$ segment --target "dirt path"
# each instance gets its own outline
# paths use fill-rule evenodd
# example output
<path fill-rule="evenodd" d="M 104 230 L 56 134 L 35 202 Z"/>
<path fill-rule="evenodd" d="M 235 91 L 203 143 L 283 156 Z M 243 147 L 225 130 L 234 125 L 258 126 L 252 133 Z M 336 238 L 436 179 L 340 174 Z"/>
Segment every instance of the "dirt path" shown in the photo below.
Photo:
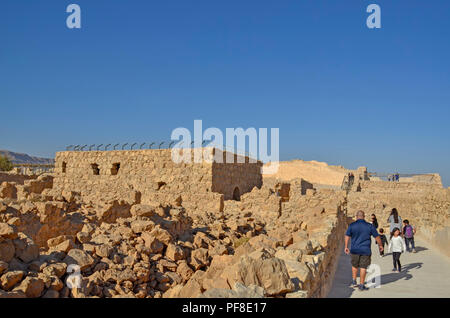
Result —
<path fill-rule="evenodd" d="M 380 274 L 376 275 L 379 279 L 381 283 L 380 288 L 370 288 L 370 290 L 362 292 L 350 286 L 351 278 L 351 271 L 350 256 L 346 255 L 342 252 L 331 290 L 328 297 L 333 298 L 377 298 L 384 297 L 388 298 L 395 297 L 407 298 L 414 297 L 450 297 L 450 259 L 436 251 L 419 238 L 416 238 L 416 247 L 417 253 L 403 253 L 401 257 L 402 273 L 392 272 L 393 267 L 392 256 L 389 252 L 384 258 L 380 256 L 376 245 L 372 243 L 372 264 L 378 265 L 380 269 Z"/>

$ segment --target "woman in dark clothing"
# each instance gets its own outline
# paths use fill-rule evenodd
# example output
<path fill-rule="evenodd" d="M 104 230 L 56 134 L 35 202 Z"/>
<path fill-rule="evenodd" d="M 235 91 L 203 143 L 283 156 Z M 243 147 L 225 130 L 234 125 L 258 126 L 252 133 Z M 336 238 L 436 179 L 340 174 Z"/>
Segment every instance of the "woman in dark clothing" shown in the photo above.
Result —
<path fill-rule="evenodd" d="M 377 230 L 378 226 L 378 222 L 375 214 L 372 214 L 371 217 L 372 224 Z"/>

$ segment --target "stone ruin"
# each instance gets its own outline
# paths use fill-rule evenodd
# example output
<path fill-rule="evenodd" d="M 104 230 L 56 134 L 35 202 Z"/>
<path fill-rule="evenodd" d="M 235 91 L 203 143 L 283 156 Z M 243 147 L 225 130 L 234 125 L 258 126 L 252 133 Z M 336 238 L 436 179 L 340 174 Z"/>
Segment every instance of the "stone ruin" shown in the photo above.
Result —
<path fill-rule="evenodd" d="M 262 184 L 261 161 L 251 162 L 250 158 L 233 155 L 233 162 L 223 163 L 229 153 L 213 148 L 201 148 L 204 158 L 200 163 L 196 163 L 192 157 L 191 163 L 175 163 L 171 156 L 171 149 L 157 149 L 126 151 L 116 151 L 62 152 L 56 153 L 54 180 L 53 189 L 57 191 L 71 191 L 79 193 L 83 198 L 98 201 L 99 197 L 106 199 L 123 199 L 129 196 L 140 197 L 137 201 L 145 203 L 152 202 L 156 197 L 160 200 L 169 200 L 175 196 L 179 196 L 179 205 L 183 202 L 189 206 L 200 200 L 218 201 L 218 206 L 224 205 L 220 201 L 231 199 L 239 200 L 241 195 L 250 191 L 255 187 L 260 188 Z"/>
<path fill-rule="evenodd" d="M 46 174 L 33 178 L 0 174 L 0 298 L 37 297 L 51 298 L 84 297 L 133 297 L 140 298 L 181 297 L 267 297 L 288 298 L 325 297 L 330 289 L 341 250 L 345 229 L 358 209 L 377 214 L 382 225 L 390 208 L 397 207 L 402 217 L 407 217 L 418 226 L 418 233 L 447 252 L 450 208 L 450 190 L 421 183 L 392 183 L 368 180 L 363 168 L 351 189 L 342 190 L 334 185 L 327 189 L 291 174 L 288 181 L 261 176 L 261 163 L 244 158 L 242 163 L 221 163 L 207 162 L 176 165 L 171 159 L 169 150 L 148 150 L 96 152 L 61 152 L 57 154 L 54 174 Z M 80 266 L 80 286 L 71 288 L 67 283 L 71 276 L 67 269 L 72 264 Z M 203 148 L 210 158 L 225 155 L 210 148 Z M 333 183 L 340 184 L 333 173 Z"/>

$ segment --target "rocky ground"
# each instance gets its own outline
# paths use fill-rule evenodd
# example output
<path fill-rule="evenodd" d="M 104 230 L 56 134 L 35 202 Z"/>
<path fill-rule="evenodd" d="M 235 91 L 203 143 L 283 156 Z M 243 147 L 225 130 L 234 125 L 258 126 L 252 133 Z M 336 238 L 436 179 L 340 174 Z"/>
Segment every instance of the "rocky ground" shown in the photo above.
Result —
<path fill-rule="evenodd" d="M 241 201 L 226 201 L 222 213 L 199 209 L 188 209 L 177 203 L 140 204 L 137 199 L 102 201 L 100 193 L 98 202 L 84 202 L 79 193 L 70 192 L 56 193 L 51 188 L 51 176 L 46 175 L 21 185 L 4 182 L 0 188 L 0 297 L 43 297 L 47 298 L 86 297 L 127 297 L 148 298 L 171 297 L 322 297 L 328 292 L 334 272 L 344 229 L 347 223 L 345 192 L 326 190 L 301 192 L 299 187 L 291 186 L 289 197 L 280 196 L 279 186 L 264 186 L 242 196 Z M 78 288 L 72 288 L 77 282 L 80 276 Z"/>

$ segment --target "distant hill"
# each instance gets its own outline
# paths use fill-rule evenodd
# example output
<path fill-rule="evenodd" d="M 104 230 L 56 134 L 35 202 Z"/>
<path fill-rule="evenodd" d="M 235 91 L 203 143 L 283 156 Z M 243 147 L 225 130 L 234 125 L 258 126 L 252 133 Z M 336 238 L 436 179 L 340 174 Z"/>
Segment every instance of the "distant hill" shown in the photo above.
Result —
<path fill-rule="evenodd" d="M 22 153 L 18 153 L 6 150 L 0 150 L 0 155 L 6 156 L 10 159 L 13 164 L 54 164 L 54 159 L 37 157 Z"/>

